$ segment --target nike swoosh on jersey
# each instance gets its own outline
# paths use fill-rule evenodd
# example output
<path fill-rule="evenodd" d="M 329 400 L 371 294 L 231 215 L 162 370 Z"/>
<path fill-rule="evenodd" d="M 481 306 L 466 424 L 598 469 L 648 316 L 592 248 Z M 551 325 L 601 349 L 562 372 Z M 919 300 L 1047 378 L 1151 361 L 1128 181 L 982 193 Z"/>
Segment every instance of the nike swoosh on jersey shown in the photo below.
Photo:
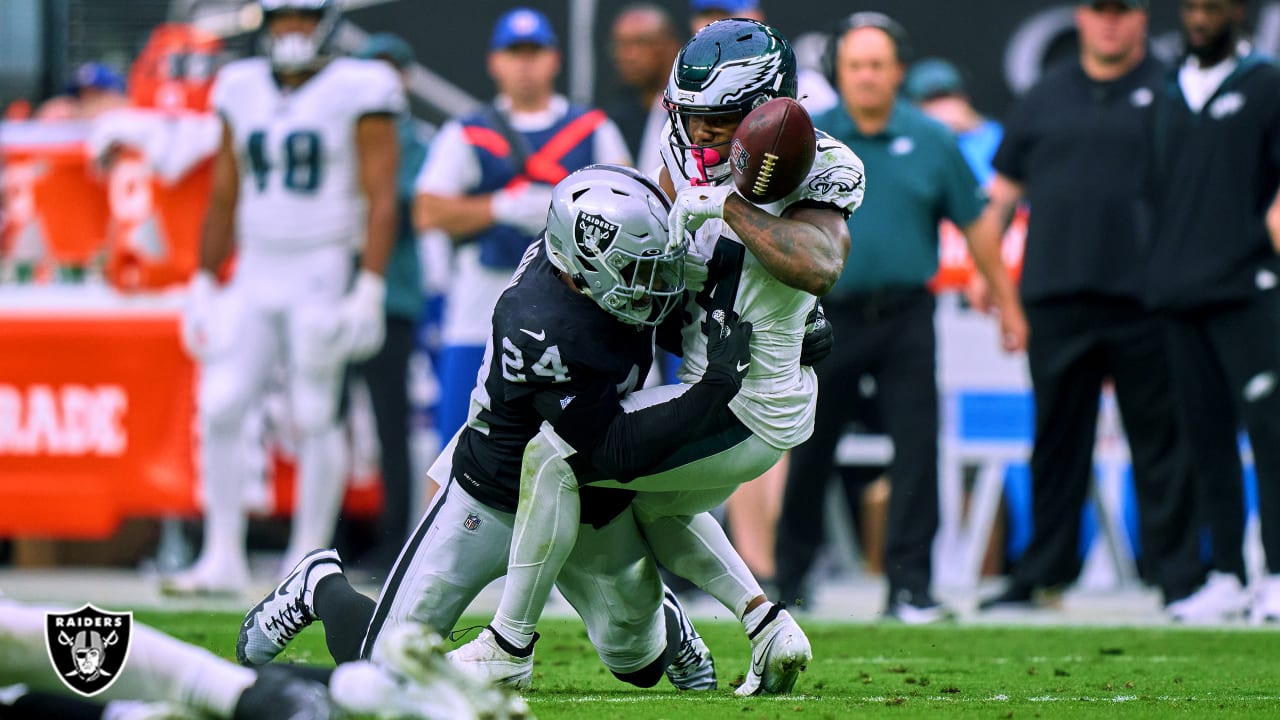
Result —
<path fill-rule="evenodd" d="M 742 372 L 750 367 L 750 363 L 749 361 L 745 363 L 739 363 L 736 367 L 738 372 Z"/>
<path fill-rule="evenodd" d="M 535 333 L 534 332 L 524 328 L 520 328 L 521 332 L 526 334 L 535 340 L 540 342 L 545 341 L 546 334 L 545 333 L 545 329 Z"/>

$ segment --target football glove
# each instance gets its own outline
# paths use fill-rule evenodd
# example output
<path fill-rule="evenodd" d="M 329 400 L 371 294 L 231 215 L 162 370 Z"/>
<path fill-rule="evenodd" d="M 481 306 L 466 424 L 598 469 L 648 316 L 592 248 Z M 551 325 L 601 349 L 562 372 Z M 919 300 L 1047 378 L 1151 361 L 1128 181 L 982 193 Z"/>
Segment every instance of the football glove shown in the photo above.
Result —
<path fill-rule="evenodd" d="M 353 287 L 342 300 L 338 310 L 338 347 L 343 348 L 351 360 L 359 362 L 376 354 L 383 344 L 385 329 L 385 279 L 372 271 L 361 269 Z"/>
<path fill-rule="evenodd" d="M 731 184 L 721 186 L 697 186 L 681 188 L 678 192 L 669 215 L 669 231 L 673 237 L 681 237 L 685 231 L 695 232 L 708 220 L 723 218 L 723 209 L 728 197 L 736 192 Z"/>
<path fill-rule="evenodd" d="M 742 382 L 749 370 L 751 362 L 749 344 L 752 331 L 752 323 L 745 321 L 740 321 L 737 313 L 731 310 L 715 309 L 708 317 L 705 324 L 705 330 L 708 336 L 707 347 L 707 365 L 703 379 L 728 380 L 736 390 L 741 388 Z"/>
<path fill-rule="evenodd" d="M 552 196 L 552 186 L 542 183 L 529 183 L 520 186 L 502 189 L 494 193 L 491 198 L 491 211 L 496 222 L 514 227 L 529 235 L 538 235 L 546 227 Z"/>
<path fill-rule="evenodd" d="M 834 341 L 834 335 L 832 327 L 825 317 L 824 311 L 820 302 L 815 302 L 814 307 L 806 318 L 805 333 L 802 340 L 800 356 L 800 365 L 813 366 L 825 359 L 832 352 Z"/>
<path fill-rule="evenodd" d="M 181 339 L 184 349 L 196 361 L 207 361 L 214 353 L 215 348 L 213 319 L 215 300 L 218 291 L 216 277 L 207 270 L 199 270 L 190 280 L 180 322 Z"/>

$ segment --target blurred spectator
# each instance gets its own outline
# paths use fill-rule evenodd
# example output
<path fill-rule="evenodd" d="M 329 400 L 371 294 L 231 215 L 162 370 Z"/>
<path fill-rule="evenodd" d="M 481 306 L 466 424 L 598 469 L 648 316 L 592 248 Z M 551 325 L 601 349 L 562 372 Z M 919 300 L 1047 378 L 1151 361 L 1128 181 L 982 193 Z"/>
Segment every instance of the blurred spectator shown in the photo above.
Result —
<path fill-rule="evenodd" d="M 714 21 L 734 17 L 745 18 L 765 22 L 765 14 L 758 0 L 690 0 L 690 32 L 696 34 L 701 28 Z M 801 66 L 797 73 L 798 88 L 796 97 L 813 116 L 835 106 L 838 102 L 838 97 L 830 82 L 819 73 Z"/>
<path fill-rule="evenodd" d="M 1280 622 L 1280 320 L 1280 132 L 1280 70 L 1240 40 L 1248 4 L 1242 0 L 1185 0 L 1179 5 L 1186 56 L 1157 88 L 1147 186 L 1154 204 L 1154 234 L 1148 272 L 1148 300 L 1166 315 L 1175 402 L 1200 485 L 1198 499 L 1212 533 L 1212 570 L 1204 586 L 1188 601 L 1187 620 L 1215 621 L 1238 615 L 1251 598 L 1244 592 L 1242 472 L 1237 440 L 1240 420 L 1248 430 L 1257 477 L 1258 511 L 1269 576 L 1262 579 L 1252 606 L 1253 621 Z"/>
<path fill-rule="evenodd" d="M 412 221 L 414 183 L 425 159 L 427 147 L 408 111 L 395 118 L 400 151 L 397 187 L 398 221 L 394 247 L 386 268 L 385 337 L 382 347 L 369 359 L 355 365 L 354 370 L 368 386 L 377 428 L 384 499 L 376 545 L 356 562 L 381 578 L 394 561 L 408 535 L 410 518 L 417 506 L 411 494 L 413 486 L 409 445 L 409 403 L 408 366 L 414 349 L 417 323 L 424 301 L 417 248 L 418 244 Z M 407 87 L 407 71 L 415 62 L 413 50 L 405 40 L 391 33 L 379 33 L 370 36 L 358 54 L 361 58 L 383 60 L 396 70 L 403 86 Z"/>
<path fill-rule="evenodd" d="M 127 107 L 129 103 L 123 78 L 115 71 L 104 63 L 90 62 L 78 67 L 67 84 L 64 93 L 43 103 L 35 114 L 38 120 L 92 119 L 109 110 Z"/>
<path fill-rule="evenodd" d="M 980 184 L 986 188 L 994 173 L 991 163 L 1003 135 L 1000 123 L 983 116 L 970 102 L 960 70 L 949 61 L 939 58 L 926 58 L 912 64 L 904 80 L 903 94 L 926 114 L 944 124 L 956 134 L 959 146 Z"/>
<path fill-rule="evenodd" d="M 995 290 L 1005 349 L 1020 350 L 1026 341 L 1025 320 L 1000 258 L 998 228 L 979 221 L 983 208 L 982 193 L 957 146 L 954 136 L 897 95 L 905 72 L 907 36 L 900 24 L 879 12 L 854 13 L 840 24 L 831 40 L 833 72 L 843 104 L 815 118 L 816 125 L 853 149 L 864 162 L 868 179 L 868 200 L 849 224 L 853 245 L 841 279 L 823 302 L 838 339 L 832 355 L 816 367 L 820 387 L 814 436 L 793 451 L 778 533 L 778 576 L 781 598 L 797 598 L 821 531 L 819 517 L 838 439 L 850 418 L 850 395 L 858 391 L 851 380 L 869 374 L 875 381 L 879 413 L 895 450 L 889 474 L 891 489 L 884 565 L 889 587 L 886 615 L 910 623 L 935 622 L 949 614 L 931 595 L 931 547 L 938 525 L 938 402 L 933 311 L 936 301 L 925 285 L 938 269 L 938 223 L 945 216 L 963 230 L 978 267 Z"/>
<path fill-rule="evenodd" d="M 1164 338 L 1158 320 L 1141 304 L 1142 249 L 1147 240 L 1136 221 L 1146 117 L 1163 68 L 1145 51 L 1147 18 L 1144 1 L 1079 2 L 1076 13 L 1080 55 L 1050 72 L 1022 99 L 1007 121 L 1005 138 L 997 152 L 988 215 L 1005 224 L 1022 198 L 1030 200 L 1031 214 L 1020 290 L 1031 329 L 1028 358 L 1035 402 L 1035 431 L 1031 461 L 1033 535 L 1023 556 L 1015 563 L 1009 588 L 982 606 L 1033 606 L 1035 591 L 1072 584 L 1081 571 L 1081 511 L 1090 493 L 1100 392 L 1106 379 L 1111 377 L 1129 443 L 1138 498 L 1145 574 L 1162 592 L 1166 604 L 1182 600 L 1196 588 L 1203 575 L 1190 519 L 1190 479 L 1181 456 L 1173 415 Z"/>
<path fill-rule="evenodd" d="M 453 437 L 467 419 L 470 395 L 480 369 L 494 305 L 529 244 L 544 228 L 553 185 L 572 171 L 596 162 L 632 164 L 619 128 L 601 111 L 571 104 L 553 89 L 561 64 L 557 37 L 547 17 L 534 9 L 518 8 L 503 14 L 492 31 L 487 67 L 499 91 L 494 102 L 479 111 L 446 124 L 437 135 L 416 184 L 415 223 L 420 231 L 441 230 L 451 236 L 456 246 L 455 272 L 446 301 L 440 374 L 443 388 L 436 422 L 443 442 Z"/>
<path fill-rule="evenodd" d="M 636 161 L 636 167 L 647 174 L 655 171 L 661 164 L 659 150 L 664 138 L 661 131 L 667 120 L 667 114 L 661 103 L 662 94 L 670 75 L 673 61 L 682 44 L 669 14 L 659 5 L 642 3 L 627 6 L 619 13 L 612 27 L 612 59 L 622 85 L 615 101 L 606 108 L 610 118 L 617 123 Z"/>
<path fill-rule="evenodd" d="M 370 357 L 382 346 L 385 292 L 384 272 L 395 240 L 397 139 L 394 118 L 405 110 L 404 93 L 396 74 L 380 62 L 330 56 L 328 39 L 338 20 L 336 1 L 278 0 L 265 12 L 260 55 L 231 63 L 220 69 L 210 98 L 223 126 L 201 244 L 200 268 L 190 282 L 182 324 L 183 345 L 200 364 L 199 402 L 202 476 L 205 501 L 205 538 L 199 559 L 190 570 L 164 580 L 163 589 L 176 594 L 235 593 L 248 583 L 243 484 L 250 472 L 241 442 L 243 424 L 264 393 L 274 369 L 284 367 L 292 428 L 297 440 L 298 477 L 290 538 L 282 562 L 287 570 L 314 548 L 329 547 L 345 487 L 347 447 L 337 415 L 345 364 Z M 233 252 L 237 255 L 231 283 L 220 291 L 217 276 Z M 358 269 L 351 253 L 361 253 Z"/>

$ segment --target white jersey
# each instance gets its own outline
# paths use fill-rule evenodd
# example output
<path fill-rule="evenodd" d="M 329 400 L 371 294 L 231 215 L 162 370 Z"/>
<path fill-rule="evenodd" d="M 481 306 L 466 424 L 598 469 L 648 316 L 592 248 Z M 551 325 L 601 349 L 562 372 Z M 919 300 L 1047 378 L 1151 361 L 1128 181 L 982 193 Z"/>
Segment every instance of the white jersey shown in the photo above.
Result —
<path fill-rule="evenodd" d="M 297 88 L 285 90 L 276 81 L 268 59 L 257 57 L 231 62 L 219 72 L 211 95 L 214 108 L 231 127 L 241 179 L 238 199 L 237 234 L 242 246 L 274 250 L 302 249 L 340 243 L 359 251 L 363 244 L 362 221 L 365 206 L 357 175 L 355 131 L 358 120 L 365 115 L 403 112 L 406 100 L 399 80 L 392 69 L 382 61 L 339 58 L 331 59 L 319 72 Z"/>
<path fill-rule="evenodd" d="M 816 403 L 817 381 L 813 369 L 798 364 L 806 317 L 814 306 L 815 296 L 784 284 L 769 273 L 723 220 L 707 221 L 695 234 L 690 252 L 709 262 L 706 286 L 685 308 L 694 320 L 684 328 L 682 341 L 684 360 L 678 375 L 683 382 L 696 382 L 704 373 L 707 361 L 707 342 L 702 326 L 710 309 L 731 306 L 741 318 L 754 324 L 751 345 L 752 364 L 741 390 L 729 405 L 740 421 L 758 437 L 779 449 L 787 450 L 805 441 L 812 434 Z M 819 131 L 814 165 L 805 181 L 791 194 L 779 201 L 759 207 L 776 217 L 793 204 L 804 201 L 827 203 L 851 213 L 861 204 L 865 185 L 863 163 L 847 146 Z M 662 151 L 663 161 L 674 179 L 680 177 L 669 143 Z"/>

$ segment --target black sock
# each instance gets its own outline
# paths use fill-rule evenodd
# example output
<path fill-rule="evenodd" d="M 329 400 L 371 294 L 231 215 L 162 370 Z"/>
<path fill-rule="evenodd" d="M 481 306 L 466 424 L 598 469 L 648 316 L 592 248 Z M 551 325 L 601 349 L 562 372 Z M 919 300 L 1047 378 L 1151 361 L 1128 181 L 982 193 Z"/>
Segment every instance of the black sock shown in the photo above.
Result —
<path fill-rule="evenodd" d="M 375 601 L 363 595 L 354 589 L 344 574 L 336 573 L 320 579 L 315 590 L 314 604 L 317 615 L 324 625 L 327 647 L 335 662 L 341 663 L 359 659 L 360 647 L 373 616 L 376 605 Z"/>
<path fill-rule="evenodd" d="M 0 720 L 47 720 L 51 718 L 62 720 L 100 720 L 105 709 L 103 705 L 79 698 L 58 695 L 37 691 L 33 691 L 20 696 L 11 704 L 0 703 Z"/>

